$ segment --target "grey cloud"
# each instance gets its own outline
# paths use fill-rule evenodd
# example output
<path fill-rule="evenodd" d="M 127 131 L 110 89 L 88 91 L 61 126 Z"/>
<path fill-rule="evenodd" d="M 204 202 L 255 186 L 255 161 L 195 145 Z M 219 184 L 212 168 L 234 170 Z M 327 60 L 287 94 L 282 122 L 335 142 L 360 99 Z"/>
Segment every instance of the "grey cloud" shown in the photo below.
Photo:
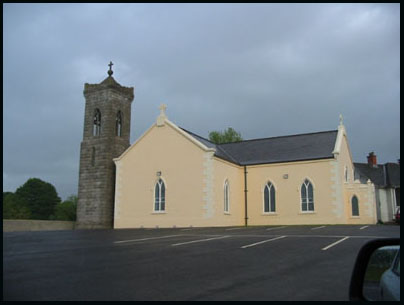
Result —
<path fill-rule="evenodd" d="M 107 77 L 108 61 L 114 61 L 114 76 L 123 86 L 135 86 L 135 98 L 132 108 L 132 143 L 149 128 L 159 113 L 158 105 L 166 102 L 168 118 L 181 126 L 206 137 L 209 131 L 222 130 L 230 126 L 241 132 L 245 139 L 336 129 L 340 112 L 344 115 L 354 161 L 364 162 L 368 151 L 375 151 L 380 162 L 394 162 L 399 157 L 400 35 L 400 4 L 4 4 L 3 9 L 3 90 L 3 165 L 3 189 L 13 191 L 30 176 L 38 176 L 54 184 L 62 198 L 77 192 L 79 150 L 82 133 L 84 113 L 83 87 L 85 82 L 98 83 Z"/>

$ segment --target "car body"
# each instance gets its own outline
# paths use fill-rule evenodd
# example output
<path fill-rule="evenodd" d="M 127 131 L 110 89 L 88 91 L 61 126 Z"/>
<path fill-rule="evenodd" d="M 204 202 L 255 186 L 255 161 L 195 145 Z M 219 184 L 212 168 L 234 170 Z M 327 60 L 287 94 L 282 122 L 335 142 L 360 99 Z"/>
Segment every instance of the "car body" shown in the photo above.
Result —
<path fill-rule="evenodd" d="M 352 301 L 366 301 L 373 300 L 378 301 L 382 298 L 380 289 L 381 285 L 380 280 L 384 273 L 379 276 L 376 285 L 370 287 L 372 292 L 370 295 L 368 288 L 369 288 L 368 283 L 365 279 L 369 265 L 369 263 L 375 253 L 382 249 L 387 247 L 390 248 L 394 247 L 398 250 L 390 261 L 392 262 L 387 265 L 385 271 L 396 268 L 394 272 L 399 271 L 399 256 L 400 238 L 379 238 L 368 242 L 359 250 L 352 274 L 349 291 L 349 299 Z M 400 288 L 399 275 L 398 278 L 398 287 L 397 284 L 397 273 L 394 274 L 395 278 L 391 279 L 387 277 L 391 274 L 387 273 L 383 283 L 383 298 L 389 298 L 391 294 L 392 299 L 401 297 L 399 292 Z M 396 292 L 389 292 L 395 288 Z"/>
<path fill-rule="evenodd" d="M 382 276 L 380 282 L 380 292 L 381 300 L 392 301 L 400 301 L 400 251 L 399 249 L 396 255 L 390 268 L 385 271 Z"/>

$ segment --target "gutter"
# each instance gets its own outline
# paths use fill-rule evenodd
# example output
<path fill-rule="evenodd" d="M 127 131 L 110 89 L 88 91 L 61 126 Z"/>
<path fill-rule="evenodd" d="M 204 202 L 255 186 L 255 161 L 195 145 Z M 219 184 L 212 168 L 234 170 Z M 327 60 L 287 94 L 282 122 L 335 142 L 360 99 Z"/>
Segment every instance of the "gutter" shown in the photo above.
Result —
<path fill-rule="evenodd" d="M 247 191 L 248 193 L 247 184 L 247 167 L 248 166 L 244 165 L 244 185 L 245 203 L 245 226 L 249 225 L 248 224 L 248 220 L 247 207 Z"/>

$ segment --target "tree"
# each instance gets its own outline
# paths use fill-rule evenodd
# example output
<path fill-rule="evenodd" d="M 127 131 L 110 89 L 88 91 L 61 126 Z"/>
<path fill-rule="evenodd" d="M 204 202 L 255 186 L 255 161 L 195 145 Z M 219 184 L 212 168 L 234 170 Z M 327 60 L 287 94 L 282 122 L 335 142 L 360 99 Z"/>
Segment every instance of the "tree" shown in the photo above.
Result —
<path fill-rule="evenodd" d="M 3 219 L 30 219 L 31 215 L 31 213 L 27 206 L 25 201 L 17 195 L 11 192 L 3 192 Z"/>
<path fill-rule="evenodd" d="M 24 201 L 24 205 L 28 208 L 31 213 L 31 219 L 49 219 L 54 212 L 56 205 L 60 203 L 61 200 L 56 191 L 55 187 L 51 184 L 43 181 L 37 178 L 29 178 L 23 185 L 17 189 L 15 193 L 18 197 Z"/>
<path fill-rule="evenodd" d="M 64 202 L 57 204 L 55 208 L 55 212 L 52 218 L 53 219 L 58 220 L 75 221 L 76 219 L 76 213 L 78 198 L 76 195 L 70 195 Z"/>
<path fill-rule="evenodd" d="M 227 143 L 241 141 L 243 140 L 240 133 L 236 132 L 233 128 L 229 127 L 228 129 L 222 132 L 217 131 L 213 131 L 209 133 L 209 140 L 214 143 L 217 144 Z"/>
<path fill-rule="evenodd" d="M 5 199 L 8 195 L 14 194 L 11 192 L 7 192 L 9 191 L 4 192 L 3 190 L 3 203 Z"/>

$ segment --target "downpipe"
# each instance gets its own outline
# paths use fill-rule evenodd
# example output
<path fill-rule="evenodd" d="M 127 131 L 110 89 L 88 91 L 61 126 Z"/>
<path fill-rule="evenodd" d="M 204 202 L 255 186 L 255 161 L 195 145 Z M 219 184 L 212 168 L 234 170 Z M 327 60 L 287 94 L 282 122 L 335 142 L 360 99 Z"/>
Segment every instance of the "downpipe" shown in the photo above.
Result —
<path fill-rule="evenodd" d="M 248 226 L 248 218 L 247 205 L 248 207 L 247 194 L 248 191 L 247 186 L 247 166 L 244 166 L 244 185 L 245 209 L 245 226 Z"/>

